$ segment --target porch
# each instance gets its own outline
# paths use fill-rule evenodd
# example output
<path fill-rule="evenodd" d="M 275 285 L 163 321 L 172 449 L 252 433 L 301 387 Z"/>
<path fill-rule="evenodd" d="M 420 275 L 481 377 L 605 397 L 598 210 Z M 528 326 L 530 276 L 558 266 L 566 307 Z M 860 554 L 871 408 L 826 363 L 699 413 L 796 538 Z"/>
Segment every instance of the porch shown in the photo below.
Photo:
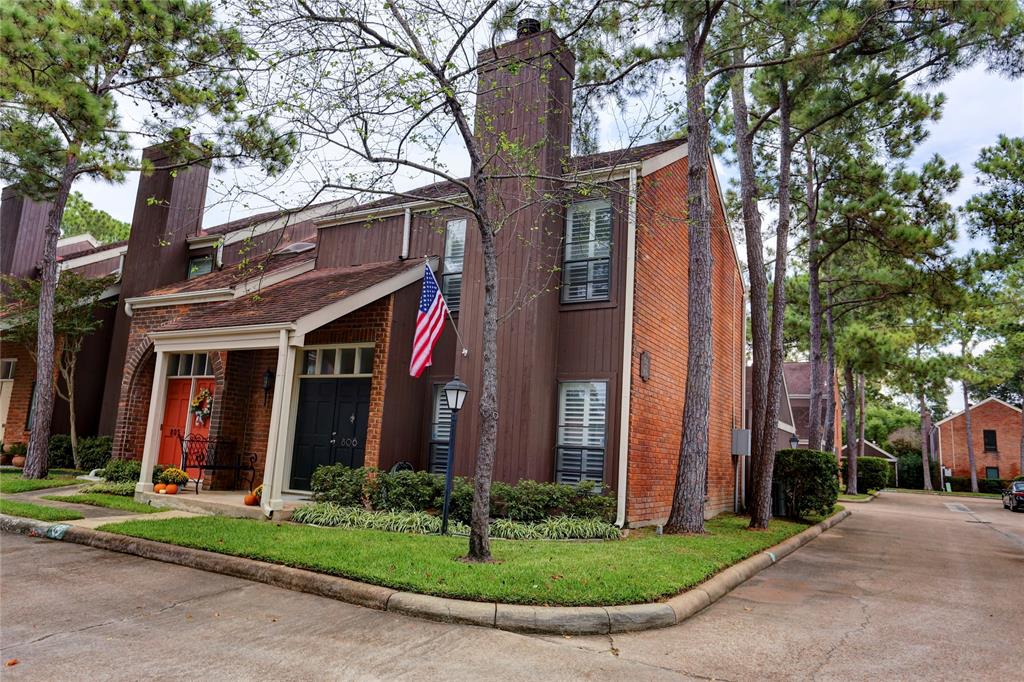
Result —
<path fill-rule="evenodd" d="M 311 475 L 317 466 L 339 462 L 353 466 L 378 466 L 384 394 L 387 378 L 395 291 L 415 283 L 421 276 L 421 264 L 402 262 L 310 272 L 263 290 L 256 301 L 249 298 L 191 306 L 183 314 L 147 332 L 149 359 L 137 362 L 131 370 L 142 379 L 127 381 L 121 392 L 126 414 L 114 444 L 130 454 L 133 444 L 142 451 L 142 470 L 135 497 L 158 506 L 232 516 L 287 518 L 309 493 Z M 229 465 L 209 467 L 183 465 L 183 445 L 196 439 L 207 440 L 245 467 L 243 476 Z M 149 474 L 157 464 L 186 468 L 191 483 L 176 495 L 155 494 Z M 148 388 L 146 427 L 133 435 L 130 412 L 140 401 L 131 395 Z M 250 491 L 263 485 L 260 507 L 245 507 L 241 498 Z"/>

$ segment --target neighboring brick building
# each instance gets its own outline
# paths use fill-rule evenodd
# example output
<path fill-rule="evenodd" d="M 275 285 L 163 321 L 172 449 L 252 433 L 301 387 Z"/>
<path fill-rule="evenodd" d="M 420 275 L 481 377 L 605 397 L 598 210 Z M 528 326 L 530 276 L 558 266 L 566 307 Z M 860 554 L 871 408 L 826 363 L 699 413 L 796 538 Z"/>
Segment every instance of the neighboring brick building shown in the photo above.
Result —
<path fill-rule="evenodd" d="M 388 468 L 405 461 L 418 469 L 443 472 L 449 445 L 453 446 L 455 474 L 471 476 L 479 422 L 483 277 L 478 234 L 468 213 L 450 202 L 460 191 L 450 182 L 414 189 L 417 200 L 395 197 L 355 207 L 318 207 L 284 224 L 279 214 L 202 230 L 191 208 L 205 190 L 201 171 L 139 188 L 139 197 L 165 191 L 164 213 L 153 213 L 151 202 L 137 202 L 107 383 L 116 382 L 114 454 L 143 459 L 145 473 L 157 461 L 174 462 L 179 435 L 198 434 L 219 439 L 254 459 L 266 513 L 282 508 L 285 493 L 306 491 L 314 467 L 334 462 Z M 501 180 L 502 200 L 516 204 L 498 235 L 502 319 L 498 337 L 500 419 L 495 470 L 496 480 L 596 481 L 617 494 L 619 523 L 637 525 L 663 522 L 669 514 L 679 454 L 687 354 L 687 143 L 671 140 L 619 151 L 571 157 L 568 150 L 574 59 L 553 31 L 525 35 L 481 53 L 481 89 L 476 108 L 489 122 L 486 135 L 511 134 L 522 148 L 537 149 L 544 185 L 516 179 Z M 744 465 L 730 454 L 732 430 L 743 427 L 744 285 L 717 178 L 712 173 L 713 343 L 707 514 L 733 509 Z M 468 350 L 464 353 L 449 322 L 434 352 L 433 365 L 417 380 L 408 371 L 424 262 L 418 255 L 427 253 Z M 448 443 L 448 413 L 440 388 L 456 374 L 471 387 L 456 443 Z M 159 253 L 160 268 L 148 268 L 155 236 L 176 247 Z M 196 473 L 207 487 L 234 487 L 228 476 Z M 190 403 L 211 394 L 212 412 L 197 419 Z M 144 473 L 140 494 L 151 487 Z"/>
<path fill-rule="evenodd" d="M 1021 475 L 1021 442 L 1022 414 L 1021 409 L 996 398 L 988 398 L 970 407 L 972 433 L 977 477 L 993 479 L 1011 479 Z M 940 463 L 951 470 L 954 477 L 970 477 L 970 472 L 966 434 L 966 413 L 962 411 L 938 422 L 938 455 Z"/>

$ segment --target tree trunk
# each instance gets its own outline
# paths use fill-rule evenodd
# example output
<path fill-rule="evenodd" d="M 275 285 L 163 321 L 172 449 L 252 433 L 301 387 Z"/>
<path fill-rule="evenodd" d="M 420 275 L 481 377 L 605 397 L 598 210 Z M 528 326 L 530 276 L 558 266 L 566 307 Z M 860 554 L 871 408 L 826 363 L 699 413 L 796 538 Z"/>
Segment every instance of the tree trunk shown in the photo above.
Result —
<path fill-rule="evenodd" d="M 808 210 L 807 224 L 808 238 L 808 272 L 809 328 L 810 384 L 808 426 L 808 449 L 820 450 L 822 438 L 822 409 L 823 405 L 822 386 L 823 361 L 821 344 L 822 338 L 821 324 L 822 316 L 820 289 L 820 264 L 818 260 L 817 211 L 816 191 L 814 177 L 815 168 L 810 145 L 805 142 L 806 187 Z"/>
<path fill-rule="evenodd" d="M 923 474 L 923 490 L 933 490 L 933 486 L 930 473 L 930 458 L 931 415 L 928 408 L 925 394 L 922 392 L 919 399 L 919 410 L 921 418 L 921 435 L 922 439 L 921 448 L 921 454 Z"/>
<path fill-rule="evenodd" d="M 752 358 L 750 387 L 751 423 L 751 470 L 758 471 L 761 453 L 766 449 L 761 446 L 767 399 L 767 383 L 770 344 L 768 326 L 768 291 L 761 226 L 761 216 L 758 207 L 758 188 L 753 157 L 753 134 L 749 128 L 745 88 L 745 70 L 738 70 L 732 79 L 731 92 L 734 116 L 735 148 L 740 178 L 740 193 L 748 269 Z M 766 527 L 771 511 L 771 492 L 769 484 L 768 488 L 752 486 L 750 497 L 751 525 L 755 527 Z M 742 48 L 735 48 L 734 63 L 744 63 L 744 54 Z"/>
<path fill-rule="evenodd" d="M 790 182 L 792 150 L 788 85 L 784 79 L 779 86 L 779 117 L 780 157 L 778 194 L 779 212 L 776 233 L 776 253 L 774 270 L 769 359 L 764 415 L 754 467 L 753 496 L 754 506 L 751 513 L 750 528 L 766 529 L 771 515 L 771 490 L 776 448 L 776 435 L 784 359 L 783 344 L 783 328 L 785 305 L 785 283 L 790 217 Z"/>
<path fill-rule="evenodd" d="M 848 360 L 844 365 L 844 377 L 846 388 L 844 396 L 847 450 L 847 494 L 854 495 L 858 493 L 857 482 L 857 460 L 858 456 L 856 438 L 856 407 L 857 393 L 852 365 Z"/>
<path fill-rule="evenodd" d="M 825 420 L 823 446 L 824 451 L 836 453 L 837 463 L 839 459 L 835 446 L 836 374 L 836 363 L 833 315 L 831 305 L 831 295 L 830 291 L 827 295 L 828 307 L 826 313 L 826 321 L 828 337 L 827 343 L 828 363 L 827 394 L 825 401 Z"/>
<path fill-rule="evenodd" d="M 690 28 L 687 38 L 687 57 L 686 61 L 689 164 L 688 169 L 688 227 L 689 261 L 687 291 L 688 347 L 685 398 L 678 468 L 671 512 L 665 528 L 667 532 L 704 533 L 704 505 L 707 476 L 709 427 L 708 420 L 712 363 L 712 339 L 711 282 L 712 268 L 710 226 L 711 215 L 708 180 L 708 155 L 710 128 L 705 108 L 704 49 L 701 35 L 704 19 Z"/>
<path fill-rule="evenodd" d="M 970 473 L 971 490 L 974 494 L 979 492 L 972 428 L 971 409 L 968 384 L 965 379 L 962 383 L 962 390 L 965 407 L 965 432 L 967 443 L 968 458 Z"/>
<path fill-rule="evenodd" d="M 73 465 L 76 470 L 81 470 L 81 464 L 79 452 L 76 422 L 75 395 L 75 387 L 74 378 L 77 362 L 77 353 L 80 348 L 71 347 L 65 342 L 61 351 L 60 372 L 67 390 L 63 394 L 59 389 L 59 382 L 57 388 L 58 395 L 67 402 L 69 411 L 69 435 L 72 447 Z"/>
<path fill-rule="evenodd" d="M 54 310 L 57 279 L 57 243 L 60 237 L 60 227 L 64 211 L 78 165 L 77 157 L 69 154 L 49 213 L 44 238 L 39 306 L 36 360 L 35 395 L 32 418 L 32 427 L 23 477 L 33 479 L 45 478 L 48 473 L 48 446 L 50 435 L 54 402 L 56 373 L 55 368 Z"/>
<path fill-rule="evenodd" d="M 479 443 L 474 472 L 474 493 L 469 544 L 468 560 L 482 562 L 491 561 L 489 530 L 490 494 L 496 448 L 498 417 L 497 335 L 498 315 L 498 273 L 497 254 L 493 231 L 489 222 L 480 226 L 484 273 L 484 309 L 483 313 L 482 388 L 480 407 Z"/>
<path fill-rule="evenodd" d="M 865 385 L 866 381 L 863 373 L 859 373 L 858 378 L 859 419 L 858 453 L 858 457 L 865 457 L 866 404 L 865 391 Z"/>

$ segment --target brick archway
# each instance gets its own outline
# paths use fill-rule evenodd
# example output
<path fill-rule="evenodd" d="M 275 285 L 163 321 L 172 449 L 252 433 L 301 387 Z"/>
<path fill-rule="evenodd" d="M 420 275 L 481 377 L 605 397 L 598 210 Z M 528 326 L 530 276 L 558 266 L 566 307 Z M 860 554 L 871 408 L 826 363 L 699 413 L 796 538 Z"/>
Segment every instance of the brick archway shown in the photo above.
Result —
<path fill-rule="evenodd" d="M 155 354 L 152 342 L 148 341 L 135 348 L 126 360 L 118 404 L 112 456 L 116 458 L 141 460 L 144 443 L 155 368 Z"/>

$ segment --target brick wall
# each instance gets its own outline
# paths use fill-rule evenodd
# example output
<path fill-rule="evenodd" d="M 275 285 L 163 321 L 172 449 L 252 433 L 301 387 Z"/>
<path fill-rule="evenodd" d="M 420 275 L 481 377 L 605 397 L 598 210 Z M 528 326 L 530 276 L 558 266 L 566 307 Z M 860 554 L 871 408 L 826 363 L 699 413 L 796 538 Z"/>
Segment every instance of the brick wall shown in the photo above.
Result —
<path fill-rule="evenodd" d="M 627 519 L 633 525 L 666 521 L 671 509 L 681 440 L 687 357 L 687 301 L 688 253 L 686 216 L 687 162 L 685 158 L 643 178 L 638 199 L 636 283 L 634 302 L 633 350 L 630 414 Z M 712 249 L 713 256 L 712 301 L 713 360 L 709 418 L 708 516 L 732 508 L 734 472 L 731 454 L 731 430 L 741 425 L 741 385 L 744 329 L 742 281 L 732 251 L 731 239 L 713 186 Z M 639 357 L 645 350 L 651 357 L 649 382 L 639 379 Z"/>
<path fill-rule="evenodd" d="M 1021 474 L 1020 461 L 1021 412 L 997 401 L 993 400 L 971 408 L 971 421 L 977 478 L 986 478 L 986 467 L 998 467 L 1000 479 L 1011 479 Z M 961 414 L 940 425 L 939 430 L 940 449 L 943 465 L 952 469 L 954 477 L 969 477 L 970 473 L 966 434 L 966 417 Z M 997 452 L 984 452 L 984 430 L 996 430 Z"/>
<path fill-rule="evenodd" d="M 16 359 L 12 390 L 7 416 L 5 422 L 5 431 L 3 439 L 4 444 L 21 443 L 28 444 L 30 433 L 26 428 L 36 370 L 36 365 L 27 349 L 20 344 L 0 341 L 0 356 L 4 359 Z"/>

